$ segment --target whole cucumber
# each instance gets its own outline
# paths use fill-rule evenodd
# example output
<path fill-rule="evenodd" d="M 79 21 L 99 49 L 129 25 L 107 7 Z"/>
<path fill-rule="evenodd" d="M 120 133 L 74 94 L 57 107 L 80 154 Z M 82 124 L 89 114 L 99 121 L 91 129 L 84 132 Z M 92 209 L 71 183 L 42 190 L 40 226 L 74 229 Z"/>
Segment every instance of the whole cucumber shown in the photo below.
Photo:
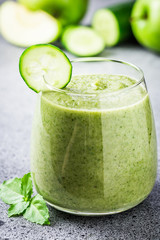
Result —
<path fill-rule="evenodd" d="M 130 23 L 130 18 L 131 12 L 134 2 L 135 1 L 129 1 L 127 2 L 121 3 L 105 8 L 100 9 L 96 11 L 93 17 L 92 24 L 93 28 L 102 36 L 106 44 L 106 46 L 113 46 L 119 43 L 128 39 L 132 36 L 133 36 L 132 33 Z"/>

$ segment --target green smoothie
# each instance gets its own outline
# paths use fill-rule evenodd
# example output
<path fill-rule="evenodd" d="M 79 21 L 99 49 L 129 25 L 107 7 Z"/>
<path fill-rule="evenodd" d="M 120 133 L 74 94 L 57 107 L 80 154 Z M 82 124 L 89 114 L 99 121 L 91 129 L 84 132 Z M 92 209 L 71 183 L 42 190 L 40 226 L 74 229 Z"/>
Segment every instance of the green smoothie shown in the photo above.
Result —
<path fill-rule="evenodd" d="M 136 80 L 130 78 L 126 76 L 98 74 L 96 75 L 81 75 L 72 77 L 71 81 L 65 89 L 58 91 L 42 92 L 39 96 L 34 119 L 32 135 L 31 168 L 34 182 L 37 190 L 50 204 L 67 211 L 73 212 L 98 214 L 119 212 L 131 208 L 146 198 L 151 191 L 155 182 L 157 167 L 157 159 L 156 140 L 154 122 L 148 94 L 146 88 L 141 84 L 137 84 Z"/>

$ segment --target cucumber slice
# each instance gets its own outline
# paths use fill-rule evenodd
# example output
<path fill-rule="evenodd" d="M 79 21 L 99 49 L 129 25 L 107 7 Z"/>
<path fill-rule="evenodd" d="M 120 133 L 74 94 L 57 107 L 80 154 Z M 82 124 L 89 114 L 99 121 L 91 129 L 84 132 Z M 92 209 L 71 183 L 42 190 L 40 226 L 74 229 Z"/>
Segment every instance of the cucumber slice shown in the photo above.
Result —
<path fill-rule="evenodd" d="M 104 50 L 105 45 L 104 41 L 92 28 L 83 26 L 72 26 L 68 27 L 64 30 L 61 41 L 62 41 L 62 43 L 66 49 L 75 55 L 85 57 L 98 55 L 100 53 Z"/>
<path fill-rule="evenodd" d="M 120 42 L 124 41 L 128 39 L 132 36 L 133 36 L 132 33 L 130 23 L 130 17 L 131 11 L 134 3 L 135 2 L 131 1 L 130 2 L 120 3 L 116 5 L 111 6 L 107 8 L 100 9 L 96 11 L 93 17 L 92 24 L 93 28 L 102 36 L 105 42 L 106 46 L 114 46 Z"/>
<path fill-rule="evenodd" d="M 55 41 L 59 36 L 61 31 L 61 27 L 59 22 L 53 17 L 47 13 L 41 10 L 35 11 L 31 11 L 26 8 L 22 5 L 15 2 L 7 1 L 1 5 L 0 18 L 0 27 L 2 36 L 9 42 L 15 45 L 22 47 L 27 47 L 33 45 L 33 44 L 48 43 Z"/>
<path fill-rule="evenodd" d="M 44 91 L 49 90 L 49 86 L 51 86 L 59 89 L 65 87 L 69 82 L 71 78 L 72 70 L 72 66 L 70 61 L 64 53 L 58 48 L 52 45 L 48 44 L 38 44 L 40 45 L 35 45 L 28 48 L 23 52 L 20 58 L 19 63 L 19 70 L 22 77 L 25 82 L 29 87 L 30 88 L 36 92 Z"/>

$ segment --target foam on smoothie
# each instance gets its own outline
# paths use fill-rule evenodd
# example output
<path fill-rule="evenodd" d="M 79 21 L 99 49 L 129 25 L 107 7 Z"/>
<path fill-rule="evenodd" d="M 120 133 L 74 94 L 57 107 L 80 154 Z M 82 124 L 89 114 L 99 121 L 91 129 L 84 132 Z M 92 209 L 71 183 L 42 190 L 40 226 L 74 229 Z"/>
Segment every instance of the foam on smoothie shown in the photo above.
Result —
<path fill-rule="evenodd" d="M 49 92 L 43 92 L 42 95 L 46 100 L 63 107 L 78 109 L 84 109 L 88 110 L 92 109 L 100 110 L 104 109 L 105 110 L 119 108 L 131 105 L 136 103 L 144 98 L 147 94 L 146 90 L 142 86 L 132 87 L 137 84 L 137 81 L 126 76 L 118 75 L 95 74 L 93 75 L 79 75 L 73 76 L 69 84 L 64 88 L 62 92 L 51 91 Z"/>
<path fill-rule="evenodd" d="M 126 76 L 118 75 L 98 74 L 93 74 L 91 75 L 77 75 L 73 76 L 70 82 L 67 86 L 66 89 L 69 90 L 77 91 L 80 93 L 90 93 L 109 92 L 113 92 L 126 88 L 135 84 L 136 82 L 137 81 Z"/>

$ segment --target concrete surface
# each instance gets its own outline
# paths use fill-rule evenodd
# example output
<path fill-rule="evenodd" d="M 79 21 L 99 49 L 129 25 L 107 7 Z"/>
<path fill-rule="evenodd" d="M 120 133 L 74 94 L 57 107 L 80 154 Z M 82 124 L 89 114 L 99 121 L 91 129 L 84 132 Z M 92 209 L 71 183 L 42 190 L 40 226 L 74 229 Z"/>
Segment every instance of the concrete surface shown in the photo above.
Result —
<path fill-rule="evenodd" d="M 115 215 L 103 217 L 82 217 L 74 216 L 60 212 L 49 207 L 50 214 L 51 226 L 41 226 L 31 223 L 20 217 L 16 218 L 7 218 L 7 205 L 0 201 L 0 240 L 29 239 L 46 240 L 50 239 L 55 240 L 160 240 L 160 177 L 158 172 L 157 180 L 153 190 L 149 197 L 142 203 L 138 206 L 126 212 Z M 18 61 L 23 49 L 10 45 L 0 37 L 0 182 L 16 176 L 19 177 L 30 171 L 29 158 L 31 125 L 36 97 L 35 93 L 28 89 L 20 77 L 18 70 Z M 157 135 L 158 141 L 160 138 L 160 56 L 148 51 L 137 45 L 124 45 L 111 49 L 107 49 L 100 55 L 106 57 L 125 60 L 133 63 L 141 67 L 144 71 L 151 100 L 156 123 Z M 95 5 L 98 1 L 91 1 L 90 11 L 85 21 L 88 22 L 95 7 Z M 107 1 L 101 0 L 96 7 L 105 6 Z M 160 161 L 160 148 L 158 148 L 158 157 Z M 68 55 L 72 59 L 74 58 L 69 53 Z"/>

